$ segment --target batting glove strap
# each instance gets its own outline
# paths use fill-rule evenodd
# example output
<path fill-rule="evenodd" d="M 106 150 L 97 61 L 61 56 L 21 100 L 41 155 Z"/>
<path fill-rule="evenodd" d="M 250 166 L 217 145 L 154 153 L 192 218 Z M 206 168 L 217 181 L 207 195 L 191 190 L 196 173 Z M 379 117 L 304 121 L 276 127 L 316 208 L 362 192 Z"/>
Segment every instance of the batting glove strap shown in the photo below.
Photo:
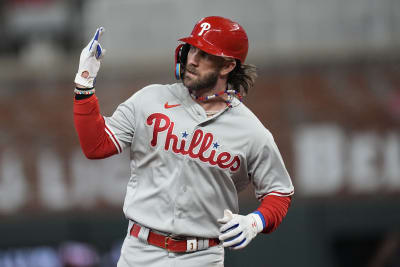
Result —
<path fill-rule="evenodd" d="M 262 228 L 261 231 L 258 232 L 262 232 L 266 227 L 266 224 L 265 219 L 261 212 L 259 211 L 255 211 L 252 213 L 258 215 L 259 219 L 260 219 L 262 224 Z M 258 220 L 257 217 L 256 219 Z"/>
<path fill-rule="evenodd" d="M 95 83 L 95 79 L 100 68 L 101 59 L 102 59 L 105 53 L 105 49 L 102 48 L 99 42 L 99 37 L 104 33 L 104 28 L 100 26 L 96 31 L 95 35 L 86 47 L 81 51 L 79 66 L 78 71 L 75 77 L 75 83 L 85 87 L 93 87 L 94 83 Z"/>
<path fill-rule="evenodd" d="M 261 218 L 259 214 L 253 213 L 249 214 L 245 216 L 236 214 L 232 214 L 232 212 L 228 210 L 224 210 L 224 218 L 218 220 L 219 223 L 223 224 L 220 230 L 221 234 L 218 238 L 221 240 L 224 247 L 229 247 L 233 249 L 239 249 L 243 248 L 248 245 L 253 238 L 260 232 L 263 230 L 263 223 Z"/>

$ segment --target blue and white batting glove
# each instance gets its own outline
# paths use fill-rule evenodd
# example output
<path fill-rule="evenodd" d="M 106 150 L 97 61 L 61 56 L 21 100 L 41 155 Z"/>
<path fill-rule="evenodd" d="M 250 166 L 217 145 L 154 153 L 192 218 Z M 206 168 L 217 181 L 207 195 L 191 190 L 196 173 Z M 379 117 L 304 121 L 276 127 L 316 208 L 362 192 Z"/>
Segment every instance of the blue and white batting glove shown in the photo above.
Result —
<path fill-rule="evenodd" d="M 224 217 L 218 220 L 219 224 L 223 224 L 220 230 L 219 240 L 223 242 L 222 245 L 233 249 L 241 249 L 248 245 L 253 238 L 259 233 L 263 230 L 264 226 L 263 221 L 260 215 L 255 213 L 252 213 L 245 216 L 236 214 L 233 214 L 230 210 L 226 209 L 224 212 Z"/>
<path fill-rule="evenodd" d="M 105 30 L 102 26 L 96 30 L 93 38 L 89 43 L 82 51 L 80 57 L 79 68 L 75 78 L 75 83 L 84 87 L 89 88 L 94 87 L 95 79 L 100 68 L 100 61 L 103 57 L 106 51 L 106 50 L 102 48 L 99 42 L 99 39 Z"/>

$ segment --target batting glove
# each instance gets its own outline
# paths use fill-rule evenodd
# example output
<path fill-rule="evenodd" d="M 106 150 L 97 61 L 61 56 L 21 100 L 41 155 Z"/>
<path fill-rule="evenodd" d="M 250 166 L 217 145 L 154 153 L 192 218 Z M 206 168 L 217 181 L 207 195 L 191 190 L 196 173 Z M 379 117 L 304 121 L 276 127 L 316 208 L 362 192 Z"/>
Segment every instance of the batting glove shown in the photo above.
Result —
<path fill-rule="evenodd" d="M 219 235 L 219 240 L 221 240 L 224 247 L 228 247 L 234 249 L 241 249 L 248 245 L 253 238 L 260 232 L 263 230 L 264 226 L 263 221 L 259 214 L 253 213 L 249 214 L 245 216 L 236 214 L 233 214 L 230 210 L 226 209 L 224 212 L 224 217 L 218 220 L 219 223 L 224 225 L 220 229 L 221 235 Z"/>
<path fill-rule="evenodd" d="M 94 86 L 96 76 L 100 68 L 100 61 L 103 57 L 106 51 L 106 50 L 102 48 L 99 42 L 99 39 L 104 32 L 104 28 L 100 26 L 96 31 L 92 39 L 87 46 L 83 49 L 81 53 L 80 58 L 79 68 L 75 78 L 75 83 L 85 87 L 90 88 Z"/>

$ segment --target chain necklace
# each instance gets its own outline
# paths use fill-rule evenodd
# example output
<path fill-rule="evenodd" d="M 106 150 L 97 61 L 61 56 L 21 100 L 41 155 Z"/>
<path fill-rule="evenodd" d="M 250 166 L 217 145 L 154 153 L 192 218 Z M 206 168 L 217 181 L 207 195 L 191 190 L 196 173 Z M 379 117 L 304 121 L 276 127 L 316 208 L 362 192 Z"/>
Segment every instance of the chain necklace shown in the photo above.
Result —
<path fill-rule="evenodd" d="M 217 97 L 226 94 L 229 96 L 227 100 L 224 100 L 228 107 L 232 108 L 232 96 L 236 95 L 240 101 L 242 101 L 242 97 L 239 92 L 236 91 L 232 89 L 227 89 L 216 93 L 212 95 L 206 96 L 197 96 L 192 93 L 192 91 L 190 91 L 190 95 L 195 99 L 199 101 L 206 101 Z"/>

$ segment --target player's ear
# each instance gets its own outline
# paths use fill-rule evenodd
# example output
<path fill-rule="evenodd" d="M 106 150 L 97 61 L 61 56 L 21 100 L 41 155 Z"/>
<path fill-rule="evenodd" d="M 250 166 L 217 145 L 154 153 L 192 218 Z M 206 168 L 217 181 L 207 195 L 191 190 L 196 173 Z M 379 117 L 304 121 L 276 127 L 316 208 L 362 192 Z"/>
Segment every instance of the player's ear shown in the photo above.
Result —
<path fill-rule="evenodd" d="M 227 75 L 232 71 L 235 69 L 236 65 L 236 61 L 233 59 L 225 59 L 223 63 L 222 67 L 220 71 L 220 75 L 223 76 Z"/>

